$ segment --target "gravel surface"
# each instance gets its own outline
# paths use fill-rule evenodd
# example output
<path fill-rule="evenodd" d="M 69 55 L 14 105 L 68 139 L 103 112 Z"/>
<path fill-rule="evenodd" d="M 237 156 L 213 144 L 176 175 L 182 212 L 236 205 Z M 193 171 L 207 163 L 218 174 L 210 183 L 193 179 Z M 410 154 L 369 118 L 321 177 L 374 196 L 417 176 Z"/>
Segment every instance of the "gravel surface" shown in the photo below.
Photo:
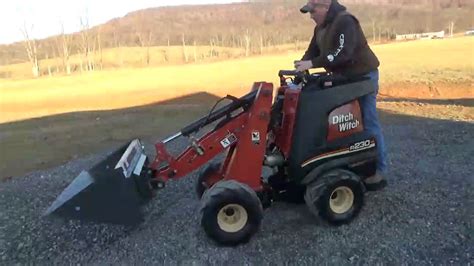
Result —
<path fill-rule="evenodd" d="M 366 195 L 366 204 L 358 217 L 351 224 L 337 227 L 316 223 L 304 205 L 295 205 L 279 202 L 266 210 L 262 228 L 252 239 L 250 243 L 234 248 L 220 248 L 207 238 L 199 224 L 199 203 L 194 194 L 194 181 L 192 177 L 170 182 L 146 208 L 146 221 L 136 229 L 118 226 L 102 225 L 72 221 L 67 222 L 42 216 L 43 212 L 68 183 L 81 171 L 103 157 L 106 153 L 73 161 L 65 165 L 45 171 L 39 171 L 0 184 L 0 265 L 25 264 L 126 264 L 173 264 L 241 264 L 295 264 L 299 265 L 332 264 L 441 264 L 472 265 L 474 261 L 474 233 L 472 225 L 474 205 L 473 188 L 474 124 L 472 118 L 445 115 L 435 119 L 429 104 L 401 106 L 399 102 L 381 103 L 389 110 L 410 108 L 409 116 L 386 111 L 381 114 L 390 154 L 391 173 L 387 176 L 389 187 L 381 192 L 371 192 Z M 425 118 L 422 112 L 429 112 L 431 118 Z"/>

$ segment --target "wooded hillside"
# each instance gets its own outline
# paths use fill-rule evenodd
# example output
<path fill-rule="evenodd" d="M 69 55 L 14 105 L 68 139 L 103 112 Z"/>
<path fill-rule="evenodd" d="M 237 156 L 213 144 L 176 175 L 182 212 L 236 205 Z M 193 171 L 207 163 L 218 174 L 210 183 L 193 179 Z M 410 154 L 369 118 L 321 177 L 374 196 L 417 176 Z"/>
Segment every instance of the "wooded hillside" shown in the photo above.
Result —
<path fill-rule="evenodd" d="M 83 54 L 86 58 L 91 54 L 106 48 L 168 46 L 220 46 L 244 49 L 246 55 L 258 52 L 265 47 L 291 43 L 306 43 L 311 36 L 314 25 L 307 15 L 300 14 L 298 9 L 306 1 L 286 0 L 272 0 L 222 5 L 208 5 L 152 8 L 130 13 L 123 17 L 114 19 L 102 25 L 90 27 L 85 16 L 81 22 L 83 31 L 72 34 L 61 34 L 61 25 L 58 25 L 58 36 L 52 37 L 42 40 L 33 40 L 0 46 L 0 65 L 4 65 L 29 61 L 33 63 L 32 57 L 36 56 L 38 60 L 57 57 L 68 57 L 72 54 Z M 454 25 L 454 32 L 463 32 L 473 27 L 473 1 L 464 0 L 340 0 L 360 19 L 367 37 L 371 41 L 381 41 L 394 39 L 395 34 L 448 30 L 450 25 Z"/>

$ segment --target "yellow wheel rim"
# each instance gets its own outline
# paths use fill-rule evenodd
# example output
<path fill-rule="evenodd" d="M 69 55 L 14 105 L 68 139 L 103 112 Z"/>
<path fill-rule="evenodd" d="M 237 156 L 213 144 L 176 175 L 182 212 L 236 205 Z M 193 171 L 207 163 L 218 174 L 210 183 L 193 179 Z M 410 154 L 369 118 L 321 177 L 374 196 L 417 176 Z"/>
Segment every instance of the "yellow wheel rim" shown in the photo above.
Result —
<path fill-rule="evenodd" d="M 354 201 L 354 195 L 351 189 L 347 187 L 343 186 L 344 187 L 338 187 L 331 193 L 330 202 L 330 207 L 332 211 L 338 214 L 342 214 L 350 210 L 353 205 Z"/>
<path fill-rule="evenodd" d="M 229 204 L 220 209 L 217 217 L 217 221 L 220 228 L 224 231 L 230 233 L 234 233 L 239 231 L 243 229 L 246 224 L 248 220 L 248 215 L 246 210 L 241 205 L 235 204 Z"/>

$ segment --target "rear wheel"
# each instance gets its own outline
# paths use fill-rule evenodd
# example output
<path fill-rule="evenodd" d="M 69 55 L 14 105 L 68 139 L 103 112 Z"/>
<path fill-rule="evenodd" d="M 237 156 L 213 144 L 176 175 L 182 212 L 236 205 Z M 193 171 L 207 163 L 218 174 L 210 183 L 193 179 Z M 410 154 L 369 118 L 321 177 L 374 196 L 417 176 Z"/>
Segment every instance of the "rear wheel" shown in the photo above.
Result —
<path fill-rule="evenodd" d="M 354 219 L 359 214 L 364 202 L 364 186 L 359 177 L 355 174 L 349 171 L 339 169 L 328 172 L 312 183 L 308 185 L 305 194 L 305 201 L 310 211 L 316 216 L 334 225 L 339 225 L 348 223 Z"/>
<path fill-rule="evenodd" d="M 217 183 L 205 192 L 201 200 L 202 204 L 201 212 L 202 214 L 201 224 L 207 235 L 218 243 L 224 245 L 235 245 L 248 242 L 251 237 L 258 231 L 263 217 L 263 207 L 256 193 L 246 185 L 232 180 L 226 180 Z"/>

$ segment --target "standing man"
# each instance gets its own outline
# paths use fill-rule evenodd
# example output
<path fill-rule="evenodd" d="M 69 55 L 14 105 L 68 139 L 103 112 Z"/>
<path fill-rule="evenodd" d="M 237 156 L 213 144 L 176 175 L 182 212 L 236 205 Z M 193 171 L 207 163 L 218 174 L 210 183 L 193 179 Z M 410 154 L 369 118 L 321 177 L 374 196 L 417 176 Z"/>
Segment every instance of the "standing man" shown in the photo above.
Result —
<path fill-rule="evenodd" d="M 368 45 L 365 36 L 357 19 L 351 14 L 347 12 L 345 7 L 339 4 L 337 0 L 310 0 L 307 4 L 299 10 L 303 13 L 310 13 L 311 18 L 315 21 L 316 25 L 313 37 L 308 48 L 301 61 L 295 61 L 295 68 L 299 71 L 303 72 L 311 68 L 324 68 L 329 72 L 349 77 L 366 76 L 370 78 L 376 86 L 377 90 L 375 93 L 362 97 L 360 100 L 363 116 L 363 120 L 365 127 L 370 133 L 374 134 L 377 142 L 378 151 L 377 172 L 374 176 L 368 178 L 364 181 L 368 190 L 372 191 L 381 189 L 385 187 L 387 183 L 383 175 L 387 171 L 386 153 L 384 140 L 379 123 L 376 108 L 376 98 L 379 86 L 378 82 L 379 78 L 378 68 L 380 64 L 378 59 Z"/>

